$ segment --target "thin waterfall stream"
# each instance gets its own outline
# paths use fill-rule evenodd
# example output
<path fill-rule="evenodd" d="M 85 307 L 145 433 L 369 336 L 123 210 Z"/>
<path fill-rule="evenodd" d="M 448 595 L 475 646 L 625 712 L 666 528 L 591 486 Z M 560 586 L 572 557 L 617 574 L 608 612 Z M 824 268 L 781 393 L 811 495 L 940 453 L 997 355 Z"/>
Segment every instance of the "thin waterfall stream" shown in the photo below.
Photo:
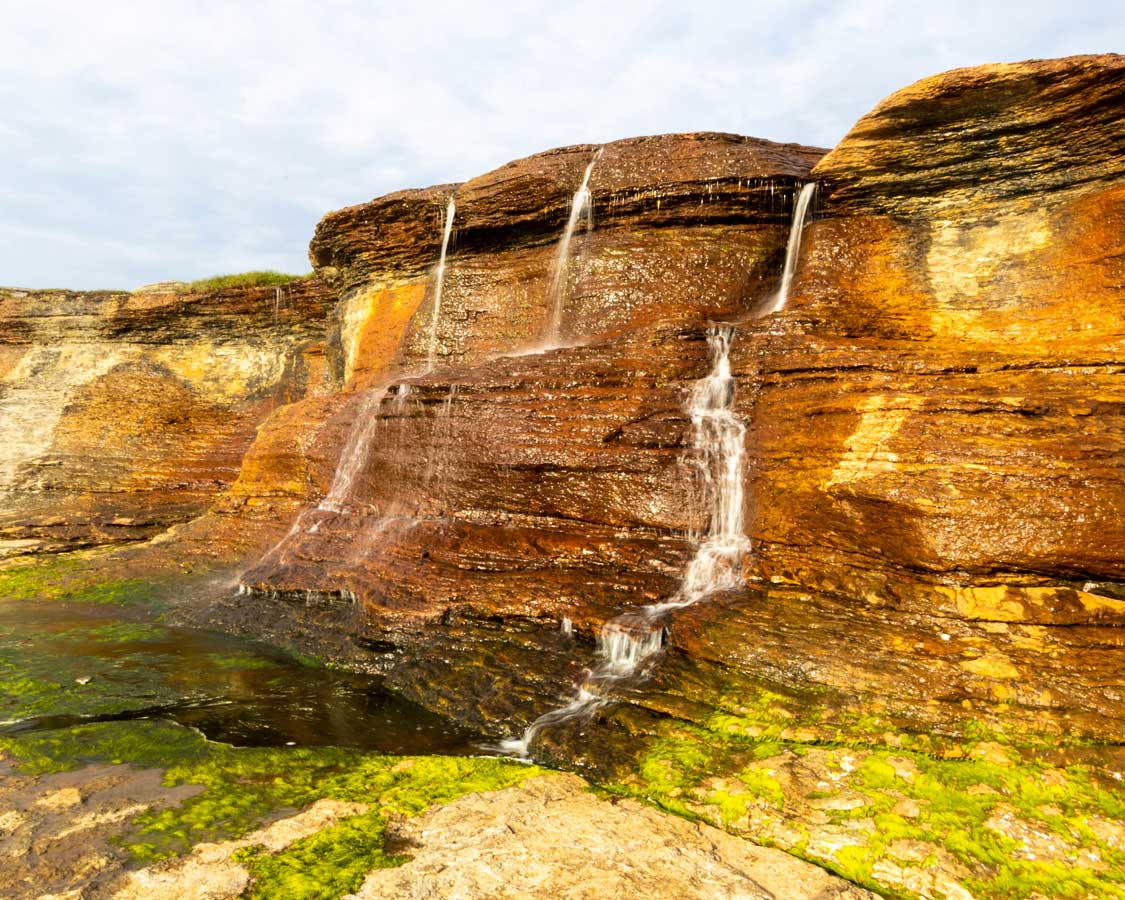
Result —
<path fill-rule="evenodd" d="M 279 557 L 301 530 L 316 534 L 321 524 L 320 517 L 307 526 L 307 519 L 319 512 L 348 513 L 357 482 L 367 461 L 372 444 L 382 421 L 379 414 L 384 400 L 391 394 L 391 414 L 402 415 L 412 390 L 410 383 L 401 382 L 396 387 L 379 387 L 368 390 L 361 401 L 338 462 L 328 494 L 314 507 L 301 512 L 285 535 L 262 556 L 258 564 Z M 455 198 L 450 195 L 443 218 L 441 246 L 435 276 L 434 304 L 429 327 L 426 372 L 433 370 L 436 353 L 437 336 L 447 259 L 456 211 Z M 237 589 L 241 594 L 249 589 L 240 583 Z"/>
<path fill-rule="evenodd" d="M 735 386 L 729 355 L 734 332 L 733 325 L 712 326 L 706 335 L 713 363 L 709 374 L 694 385 L 688 405 L 696 460 L 710 507 L 709 526 L 686 570 L 679 590 L 667 601 L 633 610 L 604 623 L 598 638 L 599 665 L 588 676 L 568 704 L 545 713 L 530 724 L 521 737 L 500 741 L 499 750 L 526 758 L 534 738 L 545 727 L 590 714 L 609 702 L 612 687 L 636 675 L 643 662 L 662 649 L 664 637 L 664 621 L 669 611 L 689 606 L 719 591 L 735 588 L 741 583 L 742 561 L 750 543 L 743 530 L 743 492 L 742 479 L 745 427 L 733 412 Z"/>
<path fill-rule="evenodd" d="M 786 305 L 799 260 L 802 237 L 809 211 L 817 190 L 817 182 L 810 182 L 803 185 L 796 201 L 791 225 L 781 283 L 772 303 L 765 312 L 770 313 L 781 311 Z"/>
<path fill-rule="evenodd" d="M 584 217 L 587 234 L 593 227 L 593 205 L 589 182 L 594 168 L 604 149 L 599 147 L 586 167 L 580 185 L 572 197 L 569 216 L 557 252 L 551 284 L 551 291 L 554 302 L 553 311 L 545 337 L 545 342 L 548 347 L 560 347 L 562 340 L 562 317 L 567 293 L 571 242 L 579 223 Z"/>
<path fill-rule="evenodd" d="M 453 229 L 453 225 L 456 209 L 454 197 L 450 195 L 444 216 L 441 247 L 436 274 L 435 294 L 429 332 L 426 371 L 433 371 L 437 342 L 437 334 L 441 307 L 448 250 Z"/>

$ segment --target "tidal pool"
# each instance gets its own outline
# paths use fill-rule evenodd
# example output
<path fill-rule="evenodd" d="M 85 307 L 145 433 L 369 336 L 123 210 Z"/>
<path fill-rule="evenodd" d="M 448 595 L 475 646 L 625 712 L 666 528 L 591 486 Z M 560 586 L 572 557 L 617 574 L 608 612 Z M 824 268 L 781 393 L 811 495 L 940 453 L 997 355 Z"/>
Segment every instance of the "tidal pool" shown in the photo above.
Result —
<path fill-rule="evenodd" d="M 334 746 L 399 754 L 479 754 L 476 736 L 384 690 L 377 679 L 305 663 L 277 649 L 240 638 L 162 624 L 160 603 L 108 604 L 54 600 L 0 599 L 0 735 L 12 736 L 94 722 L 148 719 L 165 720 L 196 728 L 208 738 L 238 746 Z"/>

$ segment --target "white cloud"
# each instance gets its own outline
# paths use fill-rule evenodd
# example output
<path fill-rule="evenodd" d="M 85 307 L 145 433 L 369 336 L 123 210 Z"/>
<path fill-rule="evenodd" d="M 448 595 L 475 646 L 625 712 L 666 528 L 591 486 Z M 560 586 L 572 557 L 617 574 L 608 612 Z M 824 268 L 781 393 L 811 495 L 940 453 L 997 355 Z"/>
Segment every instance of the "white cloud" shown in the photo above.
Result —
<path fill-rule="evenodd" d="M 404 187 L 466 179 L 519 156 L 554 146 L 670 131 L 722 130 L 829 145 L 880 98 L 920 77 L 960 65 L 1108 50 L 1125 45 L 1125 23 L 1109 4 L 1036 2 L 946 2 L 915 11 L 890 0 L 830 2 L 571 2 L 415 3 L 332 0 L 255 3 L 103 0 L 93 3 L 6 0 L 0 24 L 0 284 L 118 286 L 259 267 L 304 271 L 306 244 L 322 212 Z"/>

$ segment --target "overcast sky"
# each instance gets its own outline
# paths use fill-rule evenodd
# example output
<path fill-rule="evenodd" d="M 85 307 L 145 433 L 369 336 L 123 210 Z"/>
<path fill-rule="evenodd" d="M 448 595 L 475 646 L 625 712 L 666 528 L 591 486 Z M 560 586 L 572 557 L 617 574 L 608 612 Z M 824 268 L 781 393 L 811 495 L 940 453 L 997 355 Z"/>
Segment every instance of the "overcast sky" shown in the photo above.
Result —
<path fill-rule="evenodd" d="M 323 212 L 402 188 L 468 179 L 515 158 L 555 146 L 674 131 L 717 130 L 831 146 L 879 99 L 916 79 L 957 66 L 1125 49 L 1125 16 L 1117 3 L 938 0 L 915 12 L 905 0 L 814 2 L 741 0 L 478 2 L 299 0 L 196 2 L 93 0 L 4 0 L 0 6 L 0 285 L 102 288 L 263 268 L 305 272 L 307 242 Z"/>

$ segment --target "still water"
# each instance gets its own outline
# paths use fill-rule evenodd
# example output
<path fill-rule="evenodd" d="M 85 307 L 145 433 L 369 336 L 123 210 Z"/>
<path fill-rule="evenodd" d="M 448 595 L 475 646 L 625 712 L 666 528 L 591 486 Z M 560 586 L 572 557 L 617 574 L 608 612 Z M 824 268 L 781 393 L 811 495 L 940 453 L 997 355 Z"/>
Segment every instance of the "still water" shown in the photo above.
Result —
<path fill-rule="evenodd" d="M 0 599 L 0 734 L 12 735 L 91 722 L 130 719 L 165 719 L 198 729 L 210 739 L 242 746 L 337 746 L 401 754 L 471 754 L 478 751 L 473 735 L 388 692 L 372 677 L 306 665 L 278 650 L 243 639 L 161 624 L 158 611 L 146 606 Z"/>

